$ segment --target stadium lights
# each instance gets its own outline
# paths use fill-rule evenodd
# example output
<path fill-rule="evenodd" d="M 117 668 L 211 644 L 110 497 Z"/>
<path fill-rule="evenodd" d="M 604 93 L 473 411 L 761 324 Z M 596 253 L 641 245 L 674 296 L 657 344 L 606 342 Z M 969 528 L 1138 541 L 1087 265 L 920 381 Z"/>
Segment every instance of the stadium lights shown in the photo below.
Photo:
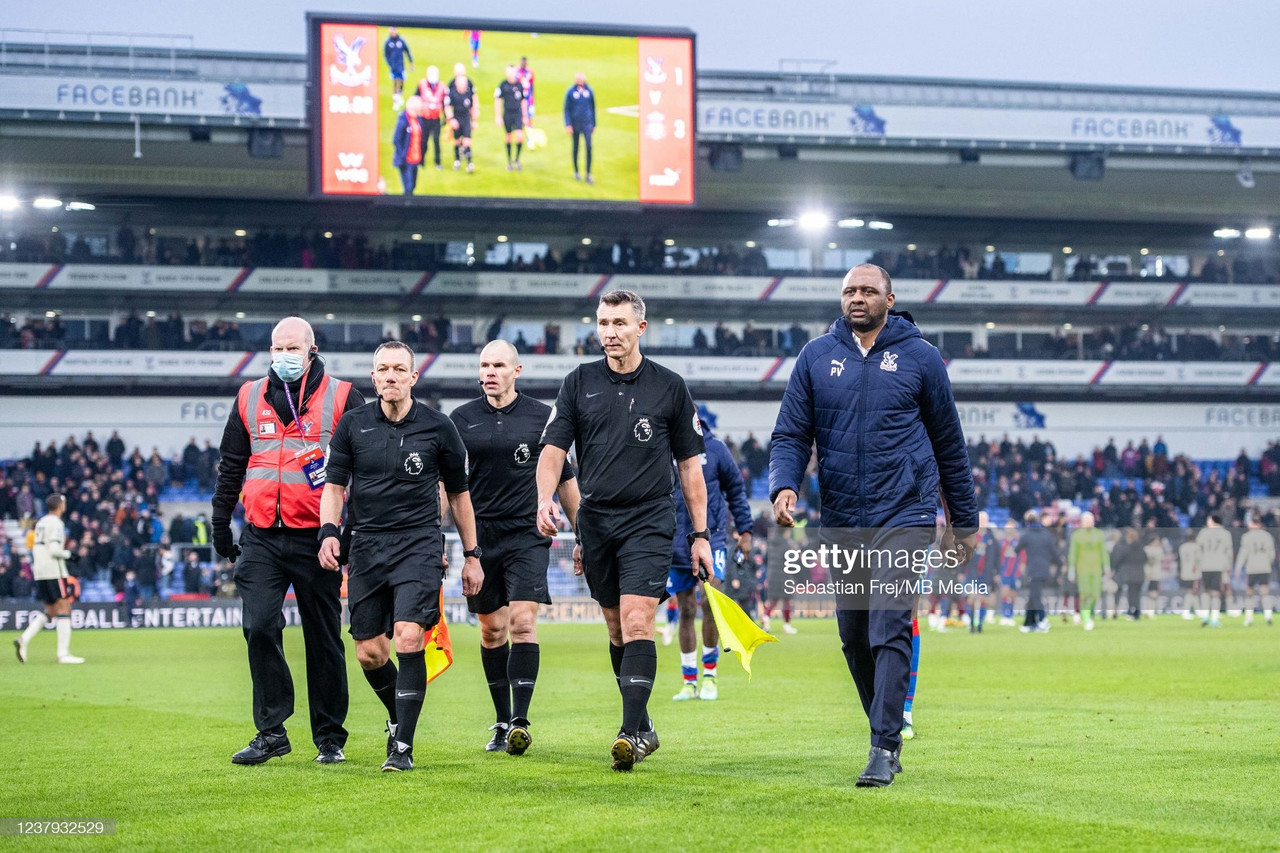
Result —
<path fill-rule="evenodd" d="M 1271 238 L 1273 233 L 1271 227 L 1261 226 L 1247 229 L 1244 233 L 1245 239 L 1258 240 L 1266 240 Z"/>
<path fill-rule="evenodd" d="M 996 322 L 989 321 L 985 323 L 985 329 L 991 330 L 996 328 Z"/>
<path fill-rule="evenodd" d="M 1062 249 L 1062 253 L 1068 255 L 1073 253 L 1073 248 L 1069 246 L 1064 246 Z"/>
<path fill-rule="evenodd" d="M 422 238 L 422 234 L 418 233 L 411 234 L 411 239 L 414 241 L 420 241 Z"/>
<path fill-rule="evenodd" d="M 836 249 L 838 248 L 838 244 L 834 242 L 829 242 L 827 245 L 828 249 Z"/>
<path fill-rule="evenodd" d="M 235 317 L 238 321 L 244 319 L 246 315 L 244 311 L 240 311 L 235 313 Z"/>
<path fill-rule="evenodd" d="M 581 238 L 581 245 L 588 246 L 592 244 L 592 240 L 588 237 Z"/>
<path fill-rule="evenodd" d="M 913 243 L 909 243 L 906 247 L 908 251 L 915 251 L 917 248 L 917 244 Z"/>
<path fill-rule="evenodd" d="M 43 209 L 48 210 L 62 207 L 63 203 L 60 199 L 49 197 L 38 197 L 32 202 L 32 206 L 38 209 Z"/>
<path fill-rule="evenodd" d="M 581 318 L 581 323 L 585 325 L 589 325 L 592 323 L 592 319 L 586 315 Z"/>
<path fill-rule="evenodd" d="M 994 245 L 987 245 L 984 250 L 988 253 L 994 253 L 996 250 Z"/>
<path fill-rule="evenodd" d="M 864 220 L 856 218 L 839 219 L 836 224 L 840 228 L 851 229 L 863 227 L 866 224 Z"/>
<path fill-rule="evenodd" d="M 16 210 L 21 203 L 17 197 L 10 195 L 4 195 L 0 197 L 0 212 L 10 212 Z"/>
<path fill-rule="evenodd" d="M 67 202 L 66 210 L 71 211 L 84 211 L 84 212 L 96 210 L 96 205 L 87 202 L 75 201 Z"/>
<path fill-rule="evenodd" d="M 498 235 L 496 239 L 498 243 L 504 243 L 508 241 L 508 235 Z"/>
<path fill-rule="evenodd" d="M 1140 328 L 1140 330 L 1144 332 L 1149 331 L 1149 324 L 1142 324 Z"/>
<path fill-rule="evenodd" d="M 795 224 L 795 220 L 790 218 L 775 218 L 767 221 L 767 225 L 770 227 L 789 227 Z"/>
<path fill-rule="evenodd" d="M 1220 257 L 1224 257 L 1225 255 L 1225 250 L 1220 249 L 1218 250 L 1217 251 L 1217 256 Z"/>
<path fill-rule="evenodd" d="M 675 246 L 676 242 L 673 238 L 667 238 L 663 241 L 665 246 L 670 247 Z"/>
<path fill-rule="evenodd" d="M 1221 324 L 1218 328 L 1219 333 L 1220 332 L 1225 332 L 1226 330 L 1226 326 Z"/>
<path fill-rule="evenodd" d="M 1213 236 L 1220 239 L 1238 239 L 1241 235 L 1241 230 L 1234 228 L 1219 228 L 1213 232 Z"/>
<path fill-rule="evenodd" d="M 829 217 L 824 213 L 816 211 L 810 211 L 802 214 L 799 218 L 799 225 L 802 229 L 813 231 L 824 229 L 829 225 L 831 221 Z"/>
<path fill-rule="evenodd" d="M 145 312 L 145 316 L 150 319 L 157 317 L 157 312 L 153 310 L 149 310 Z"/>
<path fill-rule="evenodd" d="M 57 233 L 60 231 L 59 230 L 58 226 L 53 226 L 51 229 L 51 233 Z"/>
<path fill-rule="evenodd" d="M 745 242 L 745 248 L 755 248 L 757 244 L 754 240 L 749 240 Z"/>
<path fill-rule="evenodd" d="M 53 319 L 57 317 L 57 312 L 53 310 L 47 310 L 45 313 L 45 317 L 48 319 Z"/>
<path fill-rule="evenodd" d="M 669 317 L 664 319 L 664 324 L 670 326 L 675 325 L 675 319 Z"/>
<path fill-rule="evenodd" d="M 868 223 L 867 227 L 873 230 L 882 230 L 886 231 L 893 230 L 894 227 L 892 223 L 884 221 L 879 221 L 873 220 Z"/>
<path fill-rule="evenodd" d="M 244 229 L 236 229 L 232 232 L 234 236 L 242 238 L 247 235 L 247 231 Z"/>
<path fill-rule="evenodd" d="M 1073 327 L 1072 323 L 1068 322 L 1064 322 L 1061 328 L 1065 331 L 1070 331 Z"/>
<path fill-rule="evenodd" d="M 420 314 L 415 314 L 411 316 L 411 320 L 416 323 L 422 322 L 423 316 Z"/>
<path fill-rule="evenodd" d="M 326 239 L 332 239 L 333 235 L 333 232 L 329 231 L 325 231 L 322 236 Z"/>
<path fill-rule="evenodd" d="M 336 315 L 333 313 L 326 313 L 325 317 L 327 321 L 328 320 L 334 320 Z"/>
<path fill-rule="evenodd" d="M 1149 249 L 1144 247 L 1139 250 L 1140 255 L 1145 256 L 1149 255 Z"/>

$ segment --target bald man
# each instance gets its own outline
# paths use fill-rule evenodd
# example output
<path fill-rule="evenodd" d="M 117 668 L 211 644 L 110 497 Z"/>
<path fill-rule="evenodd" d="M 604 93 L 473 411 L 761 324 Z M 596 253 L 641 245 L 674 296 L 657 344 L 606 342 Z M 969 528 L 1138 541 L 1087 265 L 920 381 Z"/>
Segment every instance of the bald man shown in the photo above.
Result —
<path fill-rule="evenodd" d="M 243 626 L 253 687 L 253 715 L 257 733 L 247 747 L 231 757 L 234 764 L 257 765 L 292 751 L 284 724 L 294 711 L 294 689 L 282 642 L 284 594 L 293 586 L 304 635 L 311 731 L 321 765 L 343 762 L 348 694 L 341 626 L 341 572 L 323 570 L 318 560 L 319 509 L 329 440 L 341 416 L 365 401 L 350 383 L 327 376 L 310 325 L 300 317 L 288 317 L 278 323 L 271 334 L 271 364 L 265 377 L 243 383 L 224 429 L 218 476 L 212 503 L 213 544 L 220 557 L 235 561 L 235 584 L 243 602 Z M 246 519 L 237 545 L 230 526 L 233 510 L 242 499 Z"/>
<path fill-rule="evenodd" d="M 536 472 L 542 430 L 551 415 L 551 407 L 517 392 L 515 383 L 522 370 L 516 348 L 507 341 L 495 340 L 481 350 L 478 375 L 483 395 L 457 408 L 451 416 L 467 448 L 469 486 L 476 519 L 484 581 L 479 593 L 468 598 L 468 608 L 478 616 L 481 630 L 481 658 L 497 719 L 486 750 L 521 755 L 531 746 L 529 708 L 539 670 L 540 652 L 535 628 L 539 604 L 550 604 L 547 580 L 551 540 L 538 534 L 536 523 L 537 503 Z M 571 524 L 576 520 L 579 494 L 572 467 L 566 459 L 556 492 Z M 575 573 L 582 574 L 578 548 L 574 550 Z"/>

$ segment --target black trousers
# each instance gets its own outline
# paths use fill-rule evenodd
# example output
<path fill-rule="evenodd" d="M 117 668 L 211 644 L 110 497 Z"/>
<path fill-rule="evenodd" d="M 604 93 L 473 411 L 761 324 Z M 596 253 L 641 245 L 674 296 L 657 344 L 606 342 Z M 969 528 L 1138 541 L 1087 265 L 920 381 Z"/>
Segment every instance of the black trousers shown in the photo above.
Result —
<path fill-rule="evenodd" d="M 593 129 L 580 128 L 573 125 L 572 147 L 573 161 L 575 173 L 578 172 L 580 142 L 585 143 L 585 170 L 589 176 L 591 172 L 593 152 L 592 139 Z"/>
<path fill-rule="evenodd" d="M 1034 577 L 1028 579 L 1028 595 L 1024 625 L 1028 627 L 1036 627 L 1045 617 L 1043 600 L 1044 578 Z"/>
<path fill-rule="evenodd" d="M 904 707 L 910 679 L 912 644 L 911 624 L 913 612 L 908 610 L 855 610 L 837 610 L 838 627 L 844 655 L 871 727 L 871 745 L 893 751 L 900 746 Z"/>
<path fill-rule="evenodd" d="M 1128 614 L 1136 617 L 1141 615 L 1141 609 L 1144 581 L 1138 581 L 1136 582 L 1126 582 L 1124 586 L 1128 607 Z"/>
<path fill-rule="evenodd" d="M 348 683 L 341 629 L 341 573 L 323 570 L 318 563 L 316 532 L 246 526 L 239 541 L 243 552 L 235 568 L 235 582 L 243 603 L 243 626 L 253 687 L 253 717 L 256 728 L 263 732 L 282 725 L 294 712 L 294 687 L 282 644 L 284 597 L 292 584 L 303 628 L 311 730 L 316 745 L 328 740 L 341 748 L 348 737 L 344 724 L 348 709 Z"/>
<path fill-rule="evenodd" d="M 438 168 L 441 164 L 441 151 L 440 147 L 441 127 L 441 118 L 430 119 L 424 118 L 422 122 L 423 132 L 423 162 L 425 166 L 427 150 L 431 148 L 431 143 L 434 142 L 434 163 Z"/>
<path fill-rule="evenodd" d="M 855 571 L 855 578 L 866 583 L 870 594 L 838 600 L 837 618 L 843 653 L 870 725 L 872 746 L 892 750 L 901 747 L 904 707 L 910 679 L 912 650 L 912 620 L 915 610 L 915 595 L 899 593 L 891 596 L 876 593 L 870 581 L 915 581 L 920 577 L 908 569 L 884 567 L 862 575 Z M 865 547 L 892 551 L 923 552 L 935 534 L 932 528 L 899 528 L 866 532 Z"/>

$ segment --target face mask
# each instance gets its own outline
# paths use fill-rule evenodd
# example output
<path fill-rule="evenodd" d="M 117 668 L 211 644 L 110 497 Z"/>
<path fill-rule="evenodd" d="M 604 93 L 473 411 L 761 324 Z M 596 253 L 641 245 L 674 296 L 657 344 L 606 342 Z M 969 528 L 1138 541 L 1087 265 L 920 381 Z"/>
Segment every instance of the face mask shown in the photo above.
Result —
<path fill-rule="evenodd" d="M 305 367 L 305 358 L 303 354 L 289 353 L 278 353 L 272 357 L 272 368 L 280 379 L 288 384 L 302 377 Z"/>

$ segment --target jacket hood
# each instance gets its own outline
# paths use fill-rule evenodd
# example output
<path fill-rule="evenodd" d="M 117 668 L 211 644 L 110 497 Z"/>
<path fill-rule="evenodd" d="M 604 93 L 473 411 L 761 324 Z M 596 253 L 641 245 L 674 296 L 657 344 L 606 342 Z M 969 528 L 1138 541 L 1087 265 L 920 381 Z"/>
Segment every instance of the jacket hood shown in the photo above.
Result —
<path fill-rule="evenodd" d="M 900 344 L 909 338 L 923 338 L 909 313 L 890 310 L 886 319 L 886 323 L 876 338 L 874 347 L 886 347 Z M 856 351 L 857 345 L 854 336 L 846 318 L 841 316 L 832 323 L 828 331 Z"/>

